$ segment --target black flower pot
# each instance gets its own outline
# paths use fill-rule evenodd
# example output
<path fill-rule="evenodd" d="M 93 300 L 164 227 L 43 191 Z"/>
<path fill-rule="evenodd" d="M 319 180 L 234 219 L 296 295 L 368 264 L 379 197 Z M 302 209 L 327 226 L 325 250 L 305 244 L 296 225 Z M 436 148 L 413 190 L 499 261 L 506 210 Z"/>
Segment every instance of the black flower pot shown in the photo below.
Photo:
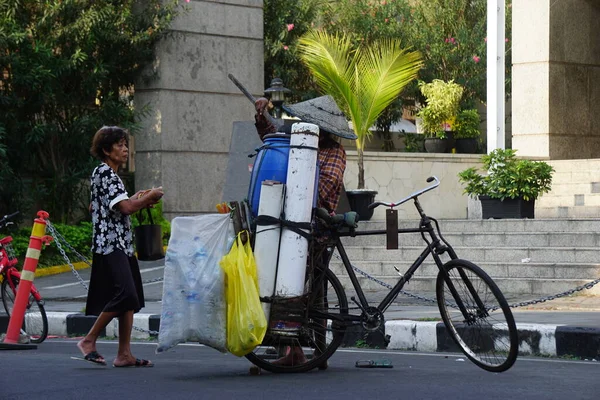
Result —
<path fill-rule="evenodd" d="M 160 225 L 141 225 L 134 228 L 136 250 L 137 252 L 137 258 L 142 261 L 149 261 L 161 259 L 165 257 L 163 249 L 162 230 Z"/>
<path fill-rule="evenodd" d="M 474 138 L 460 138 L 456 140 L 455 148 L 457 153 L 466 154 L 476 154 L 478 150 L 478 139 Z"/>
<path fill-rule="evenodd" d="M 377 191 L 369 190 L 351 190 L 346 192 L 351 210 L 356 212 L 359 216 L 359 220 L 370 220 L 374 213 L 374 209 L 369 209 L 368 206 L 374 202 Z"/>
<path fill-rule="evenodd" d="M 451 151 L 451 145 L 449 139 L 432 138 L 425 138 L 424 143 L 425 150 L 429 153 L 447 153 Z"/>
<path fill-rule="evenodd" d="M 487 196 L 479 196 L 479 200 L 481 201 L 482 209 L 482 218 L 487 219 L 491 218 L 496 219 L 504 219 L 509 218 L 518 219 L 527 218 L 534 219 L 534 208 L 535 200 L 524 201 L 522 198 L 512 199 L 507 198 L 503 200 L 491 198 Z"/>

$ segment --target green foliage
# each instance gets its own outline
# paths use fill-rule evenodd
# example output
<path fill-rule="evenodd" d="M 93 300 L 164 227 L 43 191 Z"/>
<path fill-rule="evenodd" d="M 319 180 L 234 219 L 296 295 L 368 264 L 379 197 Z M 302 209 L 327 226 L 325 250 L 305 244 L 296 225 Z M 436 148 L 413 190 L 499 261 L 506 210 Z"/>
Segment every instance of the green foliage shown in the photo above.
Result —
<path fill-rule="evenodd" d="M 454 127 L 453 127 L 455 139 L 466 138 L 480 138 L 480 119 L 478 111 L 475 109 L 471 109 L 467 110 L 463 110 L 459 112 L 456 118 Z"/>
<path fill-rule="evenodd" d="M 423 135 L 414 133 L 404 133 L 404 142 L 405 146 L 404 151 L 407 152 L 424 152 L 424 140 Z"/>
<path fill-rule="evenodd" d="M 394 142 L 392 136 L 394 133 L 390 132 L 391 125 L 397 121 L 401 120 L 403 112 L 403 100 L 399 97 L 398 97 L 389 104 L 382 112 L 377 119 L 375 125 L 378 133 L 383 140 L 382 150 L 387 151 L 395 151 Z"/>
<path fill-rule="evenodd" d="M 393 38 L 401 41 L 407 46 L 406 41 L 409 33 L 406 24 L 410 9 L 407 1 L 340 0 L 333 2 L 327 2 L 321 11 L 321 19 L 318 27 L 324 29 L 330 33 L 339 35 L 344 34 L 349 35 L 354 45 L 367 44 L 383 39 L 389 39 Z"/>
<path fill-rule="evenodd" d="M 551 189 L 552 177 L 554 170 L 547 162 L 516 159 L 516 150 L 508 149 L 496 149 L 489 154 L 482 156 L 483 167 L 489 172 L 486 176 L 478 173 L 476 168 L 469 168 L 459 173 L 459 180 L 466 185 L 464 192 L 473 197 L 484 195 L 501 200 L 508 198 L 522 198 L 527 201 L 534 200 Z"/>
<path fill-rule="evenodd" d="M 358 189 L 364 188 L 364 167 L 362 163 L 364 144 L 371 134 L 369 130 L 386 107 L 395 99 L 405 86 L 415 78 L 421 66 L 420 54 L 416 52 L 409 52 L 402 48 L 399 40 L 385 39 L 354 48 L 349 37 L 329 34 L 323 31 L 311 31 L 300 40 L 300 50 L 303 61 L 308 67 L 322 91 L 334 98 L 338 106 L 352 122 L 353 129 L 357 136 L 356 145 L 359 155 Z"/>
<path fill-rule="evenodd" d="M 140 210 L 136 213 L 132 219 L 132 225 L 134 228 L 141 225 L 156 224 L 160 225 L 161 227 L 163 238 L 163 242 L 166 246 L 170 237 L 171 229 L 171 225 L 169 221 L 164 218 L 163 211 L 163 201 L 161 200 L 152 207 L 145 209 Z M 150 216 L 148 215 L 148 211 L 150 212 Z"/>
<path fill-rule="evenodd" d="M 265 88 L 269 87 L 272 79 L 277 77 L 282 79 L 285 86 L 291 89 L 290 101 L 301 101 L 316 97 L 317 92 L 308 70 L 301 62 L 298 50 L 298 40 L 311 28 L 311 24 L 316 20 L 320 4 L 317 0 L 264 0 L 263 4 L 264 16 L 264 80 Z"/>
<path fill-rule="evenodd" d="M 419 87 L 426 100 L 426 106 L 419 111 L 418 116 L 422 119 L 422 123 L 424 134 L 429 137 L 445 138 L 445 133 L 444 124 L 448 123 L 457 115 L 461 98 L 463 94 L 463 87 L 453 81 L 445 82 L 435 78 L 431 83 L 419 82 Z"/>
<path fill-rule="evenodd" d="M 91 262 L 92 223 L 88 222 L 82 222 L 77 225 L 54 224 L 55 228 L 75 250 Z M 37 268 L 41 268 L 58 265 L 67 264 L 64 258 L 61 254 L 55 242 L 54 241 L 44 246 L 40 256 Z M 24 262 L 27 249 L 29 245 L 31 232 L 31 228 L 21 228 L 12 234 L 13 240 L 12 244 L 19 261 L 19 265 L 22 266 Z M 61 243 L 71 262 L 77 262 L 82 261 L 62 243 Z"/>
<path fill-rule="evenodd" d="M 333 2 L 326 2 L 321 11 L 319 27 L 333 34 L 348 35 L 354 47 L 371 43 L 382 40 L 389 39 L 400 41 L 405 48 L 411 48 L 408 38 L 410 32 L 406 24 L 409 8 L 407 1 L 342 0 Z M 403 106 L 406 102 L 402 95 L 404 91 L 385 109 L 376 120 L 376 127 L 383 137 L 384 141 L 383 151 L 391 151 L 395 150 L 389 129 L 394 122 L 401 120 L 403 112 Z"/>
<path fill-rule="evenodd" d="M 75 219 L 88 204 L 87 181 L 94 163 L 89 153 L 91 138 L 97 129 L 106 124 L 135 128 L 135 115 L 131 103 L 134 83 L 154 58 L 154 45 L 164 34 L 178 7 L 177 1 L 148 0 L 144 2 L 132 0 L 101 1 L 85 0 L 45 0 L 0 1 L 0 122 L 0 151 L 6 153 L 1 165 L 0 184 L 0 214 L 18 209 L 41 208 L 49 212 L 53 220 L 65 222 Z"/>
<path fill-rule="evenodd" d="M 297 37 L 314 27 L 336 35 L 346 34 L 354 46 L 382 39 L 400 40 L 405 48 L 417 50 L 423 55 L 424 67 L 419 74 L 422 81 L 430 82 L 434 79 L 453 80 L 466 89 L 461 104 L 461 108 L 472 108 L 479 102 L 485 101 L 486 85 L 486 46 L 487 0 L 481 0 L 338 0 L 330 2 L 318 2 L 311 0 L 286 1 L 282 0 L 264 0 L 265 62 L 265 88 L 274 76 L 282 77 L 287 87 L 292 89 L 296 98 L 306 99 L 315 96 L 315 88 L 304 67 L 299 65 Z M 506 96 L 510 97 L 511 54 L 510 50 L 512 0 L 507 0 L 506 5 Z M 408 100 L 424 100 L 416 84 L 412 81 L 400 95 L 406 104 Z M 293 30 L 289 32 L 284 28 L 290 23 L 294 24 Z M 289 50 L 282 50 L 287 45 Z"/>
<path fill-rule="evenodd" d="M 486 90 L 486 50 L 487 0 L 428 0 L 426 1 L 411 1 L 410 15 L 405 26 L 409 29 L 409 43 L 423 53 L 425 66 L 420 75 L 420 79 L 429 82 L 436 78 L 446 81 L 453 80 L 465 88 L 462 107 L 467 108 L 473 107 L 477 101 L 484 101 Z M 506 36 L 507 40 L 506 63 L 506 71 L 509 78 L 511 70 L 510 44 L 511 30 L 511 0 L 506 1 Z M 506 95 L 510 97 L 510 77 L 506 82 Z M 418 96 L 417 90 L 413 95 Z"/>

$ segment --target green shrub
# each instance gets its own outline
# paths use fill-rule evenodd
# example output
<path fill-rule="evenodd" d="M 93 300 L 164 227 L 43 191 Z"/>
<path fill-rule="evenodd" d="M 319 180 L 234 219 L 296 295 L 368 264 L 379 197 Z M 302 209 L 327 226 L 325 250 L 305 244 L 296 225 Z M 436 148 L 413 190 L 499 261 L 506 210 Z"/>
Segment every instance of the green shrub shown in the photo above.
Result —
<path fill-rule="evenodd" d="M 92 224 L 89 222 L 83 222 L 75 226 L 62 224 L 53 224 L 54 227 L 74 249 L 87 259 L 91 261 L 91 250 Z M 52 266 L 66 264 L 66 261 L 60 252 L 56 243 L 53 241 L 48 245 L 44 245 L 38 262 L 38 268 L 42 268 Z M 12 234 L 13 240 L 12 244 L 19 261 L 19 266 L 23 265 L 30 239 L 31 232 L 31 228 L 21 228 Z M 78 262 L 82 260 L 74 253 L 61 241 L 63 248 L 71 262 Z M 45 233 L 50 236 L 50 231 L 48 228 Z"/>
<path fill-rule="evenodd" d="M 455 131 L 454 136 L 455 139 L 471 138 L 480 138 L 480 128 L 479 130 L 480 123 L 479 112 L 475 109 L 469 109 L 460 111 L 456 118 L 455 122 L 454 131 Z"/>
<path fill-rule="evenodd" d="M 483 195 L 492 198 L 504 200 L 506 198 L 522 198 L 526 201 L 534 200 L 544 193 L 550 191 L 554 169 L 548 164 L 542 161 L 536 161 L 517 159 L 515 150 L 509 149 L 496 149 L 489 154 L 481 157 L 484 168 L 489 174 L 483 175 L 478 173 L 476 168 L 468 168 L 458 174 L 460 182 L 466 185 L 464 193 L 475 198 Z"/>
<path fill-rule="evenodd" d="M 463 94 L 464 88 L 460 85 L 451 80 L 447 82 L 438 79 L 434 79 L 431 83 L 419 82 L 419 87 L 426 100 L 426 106 L 419 111 L 418 116 L 422 119 L 423 133 L 428 137 L 446 138 L 446 133 L 444 129 L 444 124 L 456 117 L 461 98 Z"/>

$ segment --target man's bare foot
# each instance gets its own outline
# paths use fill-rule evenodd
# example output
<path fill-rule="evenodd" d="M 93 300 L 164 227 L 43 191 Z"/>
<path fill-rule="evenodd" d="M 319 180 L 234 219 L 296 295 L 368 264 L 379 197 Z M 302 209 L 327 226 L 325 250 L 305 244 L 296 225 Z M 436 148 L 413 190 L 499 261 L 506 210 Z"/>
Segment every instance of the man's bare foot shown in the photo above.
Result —
<path fill-rule="evenodd" d="M 283 366 L 291 366 L 303 364 L 307 362 L 307 359 L 301 347 L 299 346 L 288 346 L 286 350 L 286 355 L 278 359 L 273 362 L 274 365 Z"/>

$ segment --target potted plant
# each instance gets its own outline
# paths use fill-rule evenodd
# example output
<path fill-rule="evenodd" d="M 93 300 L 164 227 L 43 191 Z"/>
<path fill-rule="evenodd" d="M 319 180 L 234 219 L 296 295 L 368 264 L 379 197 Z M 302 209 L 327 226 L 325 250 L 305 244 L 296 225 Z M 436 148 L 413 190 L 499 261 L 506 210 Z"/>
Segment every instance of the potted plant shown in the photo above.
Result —
<path fill-rule="evenodd" d="M 323 31 L 310 31 L 299 40 L 301 58 L 313 75 L 317 84 L 324 93 L 332 96 L 338 106 L 350 120 L 357 138 L 355 143 L 358 155 L 358 187 L 356 191 L 347 191 L 351 207 L 357 212 L 363 221 L 372 218 L 373 211 L 359 205 L 367 205 L 373 202 L 376 191 L 365 189 L 363 152 L 365 143 L 371 136 L 370 128 L 385 109 L 416 76 L 422 65 L 420 52 L 409 52 L 401 48 L 400 41 L 395 39 L 375 41 L 371 43 L 363 43 L 359 48 L 354 48 L 348 35 L 333 35 Z"/>
<path fill-rule="evenodd" d="M 483 219 L 494 218 L 534 218 L 534 211 L 535 199 L 550 190 L 554 169 L 544 161 L 534 161 L 516 158 L 516 150 L 508 149 L 496 149 L 489 154 L 482 156 L 483 167 L 488 171 L 487 175 L 479 174 L 474 167 L 466 169 L 458 174 L 460 181 L 466 185 L 464 192 L 472 197 L 479 198 L 482 205 L 482 215 Z"/>
<path fill-rule="evenodd" d="M 457 153 L 466 153 L 475 154 L 478 150 L 480 139 L 480 120 L 478 111 L 475 109 L 470 109 L 466 110 L 463 110 L 459 112 L 456 118 L 454 128 L 454 139 L 456 140 L 455 147 Z"/>
<path fill-rule="evenodd" d="M 427 152 L 450 152 L 453 146 L 451 142 L 453 136 L 451 131 L 453 122 L 458 112 L 459 105 L 463 92 L 463 87 L 452 80 L 446 82 L 435 78 L 431 83 L 419 82 L 419 88 L 426 99 L 426 106 L 420 109 L 417 115 L 421 120 L 421 125 L 425 138 L 425 148 Z"/>

